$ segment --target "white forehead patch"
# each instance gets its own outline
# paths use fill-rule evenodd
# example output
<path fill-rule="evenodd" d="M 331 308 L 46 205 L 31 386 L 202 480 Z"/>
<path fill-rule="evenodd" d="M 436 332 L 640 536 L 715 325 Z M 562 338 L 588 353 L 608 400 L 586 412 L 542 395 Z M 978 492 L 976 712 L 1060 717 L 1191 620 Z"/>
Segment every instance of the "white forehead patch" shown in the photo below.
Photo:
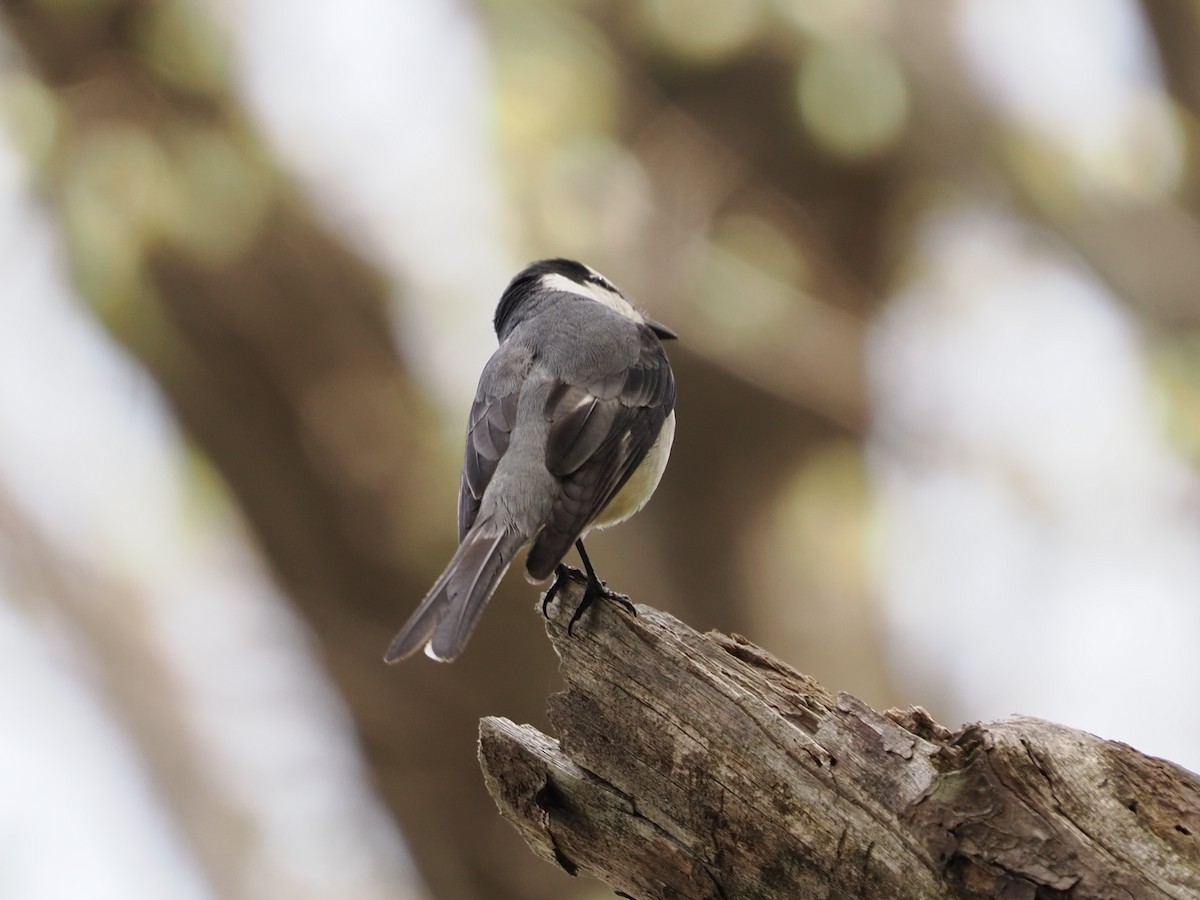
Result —
<path fill-rule="evenodd" d="M 577 282 L 563 275 L 555 273 L 541 276 L 540 281 L 544 288 L 568 293 L 598 302 L 620 314 L 638 323 L 644 323 L 645 319 L 620 293 L 599 283 L 590 281 L 582 283 Z"/>

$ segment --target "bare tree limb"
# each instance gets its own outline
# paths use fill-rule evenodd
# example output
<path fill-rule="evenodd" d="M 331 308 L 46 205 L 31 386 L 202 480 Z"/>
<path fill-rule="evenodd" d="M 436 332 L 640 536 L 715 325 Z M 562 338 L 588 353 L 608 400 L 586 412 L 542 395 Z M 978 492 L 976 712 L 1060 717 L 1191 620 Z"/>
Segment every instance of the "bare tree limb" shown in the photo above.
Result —
<path fill-rule="evenodd" d="M 1063 726 L 1024 717 L 968 726 L 953 735 L 918 708 L 878 713 L 848 694 L 836 695 L 741 637 L 698 633 L 667 614 L 642 606 L 636 619 L 606 603 L 589 612 L 569 638 L 564 626 L 581 593 L 573 587 L 554 608 L 547 627 L 568 687 L 548 701 L 556 739 L 498 717 L 481 721 L 480 758 L 491 796 L 537 854 L 571 873 L 592 875 L 634 898 L 850 897 L 873 898 L 1180 898 L 1200 896 L 1200 778 L 1177 765 Z"/>

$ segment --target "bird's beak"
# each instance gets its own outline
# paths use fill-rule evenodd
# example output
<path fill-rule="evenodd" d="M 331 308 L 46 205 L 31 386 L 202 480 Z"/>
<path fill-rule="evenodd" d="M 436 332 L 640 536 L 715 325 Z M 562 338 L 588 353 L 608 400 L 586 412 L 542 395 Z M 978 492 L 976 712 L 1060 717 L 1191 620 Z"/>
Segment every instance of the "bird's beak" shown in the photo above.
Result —
<path fill-rule="evenodd" d="M 644 323 L 662 340 L 673 340 L 678 338 L 677 334 L 667 327 L 647 317 Z"/>

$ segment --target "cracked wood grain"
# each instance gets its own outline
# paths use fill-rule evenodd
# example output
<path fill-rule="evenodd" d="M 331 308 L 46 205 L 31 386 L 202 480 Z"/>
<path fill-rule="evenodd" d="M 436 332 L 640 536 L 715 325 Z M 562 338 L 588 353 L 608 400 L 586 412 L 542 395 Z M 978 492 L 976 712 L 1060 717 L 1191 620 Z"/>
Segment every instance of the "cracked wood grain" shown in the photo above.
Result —
<path fill-rule="evenodd" d="M 500 810 L 540 857 L 568 871 L 601 878 L 620 894 L 634 898 L 1036 898 L 1200 898 L 1200 778 L 1179 766 L 1053 723 L 1022 717 L 948 731 L 919 708 L 879 713 L 852 696 L 832 693 L 741 637 L 698 633 L 668 615 L 642 605 L 636 618 L 606 603 L 595 606 L 568 638 L 565 620 L 580 598 L 573 584 L 553 607 L 547 625 L 567 687 L 548 701 L 555 738 L 498 717 L 481 721 L 479 754 L 487 785 Z"/>

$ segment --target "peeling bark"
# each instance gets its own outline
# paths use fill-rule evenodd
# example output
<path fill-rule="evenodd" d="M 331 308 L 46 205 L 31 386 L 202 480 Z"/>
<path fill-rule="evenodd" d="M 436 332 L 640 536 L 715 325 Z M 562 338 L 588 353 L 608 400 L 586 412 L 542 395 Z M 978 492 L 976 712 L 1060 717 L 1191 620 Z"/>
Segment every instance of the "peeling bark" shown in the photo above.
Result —
<path fill-rule="evenodd" d="M 697 633 L 667 614 L 642 606 L 636 619 L 607 603 L 592 609 L 569 638 L 564 626 L 581 593 L 574 584 L 551 611 L 547 626 L 568 687 L 549 700 L 549 716 L 558 739 L 498 717 L 481 721 L 479 754 L 489 792 L 535 853 L 572 874 L 592 875 L 633 898 L 1028 898 L 1189 898 L 1200 897 L 1200 778 L 1180 766 L 1063 726 L 1023 716 L 949 732 L 919 708 L 877 712 L 849 694 L 835 694 L 739 636 Z"/>

